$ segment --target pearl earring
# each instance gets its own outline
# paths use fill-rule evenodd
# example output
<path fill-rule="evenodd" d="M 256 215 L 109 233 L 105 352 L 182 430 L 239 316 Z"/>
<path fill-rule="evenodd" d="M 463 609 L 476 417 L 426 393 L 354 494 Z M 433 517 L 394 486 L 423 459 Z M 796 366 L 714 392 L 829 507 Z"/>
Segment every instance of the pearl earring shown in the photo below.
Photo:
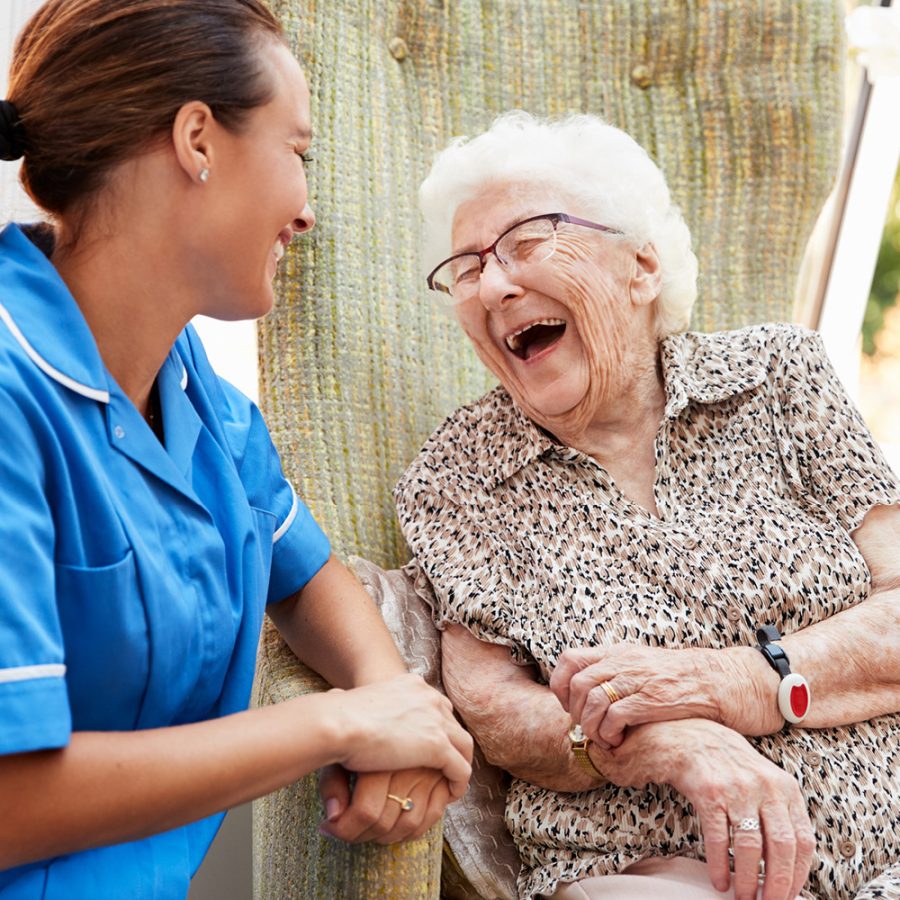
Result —
<path fill-rule="evenodd" d="M 208 180 L 210 176 L 210 170 L 205 167 L 199 172 L 199 178 L 201 183 L 205 184 Z"/>

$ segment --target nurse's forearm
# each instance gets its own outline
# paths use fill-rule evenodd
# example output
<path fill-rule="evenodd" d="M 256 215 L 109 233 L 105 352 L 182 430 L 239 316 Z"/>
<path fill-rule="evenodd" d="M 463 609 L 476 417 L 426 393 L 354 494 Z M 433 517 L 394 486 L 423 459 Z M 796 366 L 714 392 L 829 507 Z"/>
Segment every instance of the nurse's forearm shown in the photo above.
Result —
<path fill-rule="evenodd" d="M 393 677 L 406 669 L 376 606 L 360 583 L 336 557 L 332 556 L 300 593 L 268 608 L 268 612 L 279 631 L 298 658 L 336 687 L 347 688 Z"/>
<path fill-rule="evenodd" d="M 351 691 L 335 690 L 298 697 L 279 704 L 200 723 L 138 732 L 75 733 L 65 749 L 0 756 L 0 869 L 97 846 L 132 840 L 165 831 L 268 793 L 332 762 L 354 772 L 388 772 L 420 768 L 437 770 L 446 778 L 451 797 L 464 794 L 471 771 L 472 740 L 455 719 L 449 701 L 414 675 L 406 675 Z"/>
<path fill-rule="evenodd" d="M 66 749 L 0 757 L 0 870 L 28 862 L 98 846 L 140 838 L 173 828 L 263 795 L 335 760 L 338 732 L 330 720 L 325 694 L 196 724 L 127 733 L 75 733 Z"/>

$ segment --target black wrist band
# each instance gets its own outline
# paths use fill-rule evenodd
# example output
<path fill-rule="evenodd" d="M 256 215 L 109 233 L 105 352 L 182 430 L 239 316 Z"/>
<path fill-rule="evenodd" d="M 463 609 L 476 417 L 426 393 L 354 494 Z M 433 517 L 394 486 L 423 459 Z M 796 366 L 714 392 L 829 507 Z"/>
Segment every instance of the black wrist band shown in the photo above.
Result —
<path fill-rule="evenodd" d="M 781 639 L 781 635 L 774 626 L 763 626 L 757 630 L 756 636 L 759 644 L 758 648 L 773 669 L 783 678 L 791 673 L 789 660 L 784 650 L 773 642 Z"/>
<path fill-rule="evenodd" d="M 811 703 L 811 694 L 808 683 L 802 675 L 791 672 L 790 663 L 787 653 L 776 642 L 782 637 L 775 626 L 761 626 L 756 633 L 759 650 L 769 664 L 779 675 L 781 679 L 777 697 L 778 707 L 785 720 L 794 724 L 801 722 L 807 714 Z"/>

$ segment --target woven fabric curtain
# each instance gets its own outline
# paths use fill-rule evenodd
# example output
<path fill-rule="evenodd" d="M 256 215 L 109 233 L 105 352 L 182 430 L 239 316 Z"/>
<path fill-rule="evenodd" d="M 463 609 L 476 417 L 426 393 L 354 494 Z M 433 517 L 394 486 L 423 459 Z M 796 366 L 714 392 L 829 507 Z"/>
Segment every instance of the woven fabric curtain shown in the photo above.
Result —
<path fill-rule="evenodd" d="M 594 111 L 631 133 L 661 166 L 692 230 L 702 276 L 693 325 L 702 331 L 791 318 L 796 274 L 808 234 L 833 179 L 839 146 L 841 27 L 839 0 L 595 0 L 446 0 L 277 0 L 274 4 L 311 82 L 314 129 L 311 199 L 319 219 L 314 233 L 297 242 L 278 279 L 278 309 L 262 323 L 260 352 L 264 409 L 291 476 L 341 553 L 355 552 L 383 565 L 397 565 L 406 555 L 395 525 L 389 489 L 429 433 L 456 405 L 480 395 L 491 383 L 457 327 L 426 295 L 415 193 L 434 155 L 452 135 L 477 133 L 502 111 L 521 107 L 539 115 Z"/>
<path fill-rule="evenodd" d="M 493 384 L 456 324 L 427 297 L 415 193 L 435 154 L 453 135 L 478 133 L 499 113 L 518 107 L 540 115 L 595 112 L 631 133 L 661 166 L 692 230 L 701 273 L 693 327 L 709 330 L 791 318 L 797 267 L 814 221 L 832 183 L 838 161 L 841 103 L 842 1 L 833 0 L 272 0 L 311 83 L 314 130 L 311 200 L 319 220 L 313 233 L 295 242 L 277 277 L 278 307 L 260 327 L 261 403 L 289 475 L 343 557 L 353 552 L 387 568 L 405 561 L 390 490 L 430 432 L 457 406 L 478 396 Z M 421 898 L 438 896 L 439 830 L 410 846 L 348 848 L 320 839 L 314 781 L 309 779 L 255 806 L 255 888 L 257 898 Z M 262 642 L 257 698 L 270 703 L 322 685 L 293 659 L 271 629 Z"/>

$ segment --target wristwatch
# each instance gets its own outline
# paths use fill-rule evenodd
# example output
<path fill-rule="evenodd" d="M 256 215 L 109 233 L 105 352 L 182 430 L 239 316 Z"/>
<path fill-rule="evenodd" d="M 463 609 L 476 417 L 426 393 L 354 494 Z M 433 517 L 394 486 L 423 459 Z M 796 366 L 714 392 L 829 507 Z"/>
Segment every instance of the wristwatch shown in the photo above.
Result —
<path fill-rule="evenodd" d="M 580 724 L 574 723 L 568 731 L 568 736 L 571 742 L 571 749 L 577 764 L 581 769 L 589 774 L 596 779 L 603 781 L 607 780 L 605 776 L 598 770 L 591 759 L 588 750 L 590 741 L 584 734 L 581 728 Z"/>
<path fill-rule="evenodd" d="M 808 682 L 801 674 L 791 672 L 789 659 L 785 651 L 775 641 L 782 639 L 779 631 L 773 626 L 762 626 L 756 632 L 758 648 L 771 667 L 782 677 L 777 696 L 779 710 L 786 721 L 795 724 L 799 723 L 807 716 L 811 703 L 811 694 Z"/>

